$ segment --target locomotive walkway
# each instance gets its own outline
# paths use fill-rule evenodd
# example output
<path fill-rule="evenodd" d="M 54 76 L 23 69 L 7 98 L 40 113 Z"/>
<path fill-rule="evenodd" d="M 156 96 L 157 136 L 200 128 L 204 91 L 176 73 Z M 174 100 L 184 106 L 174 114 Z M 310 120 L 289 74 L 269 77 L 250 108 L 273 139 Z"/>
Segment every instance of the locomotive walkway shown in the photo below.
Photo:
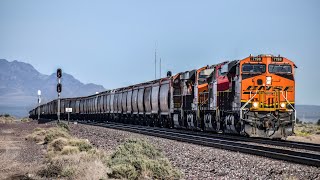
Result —
<path fill-rule="evenodd" d="M 212 134 L 197 132 L 189 132 L 178 130 L 161 128 L 149 127 L 144 126 L 123 124 L 110 122 L 105 123 L 87 122 L 79 122 L 79 123 L 88 125 L 97 126 L 116 129 L 153 136 L 159 137 L 185 142 L 206 146 L 229 150 L 232 151 L 250 154 L 275 159 L 306 165 L 320 167 L 320 145 L 308 143 L 304 143 L 288 141 L 276 141 L 267 139 L 239 137 L 226 135 L 216 134 Z M 280 147 L 286 147 L 314 151 L 314 153 L 310 152 L 302 152 L 291 150 L 284 149 Z M 263 146 L 266 145 L 279 146 L 280 148 L 271 147 Z M 248 144 L 247 142 L 258 143 L 256 144 Z"/>

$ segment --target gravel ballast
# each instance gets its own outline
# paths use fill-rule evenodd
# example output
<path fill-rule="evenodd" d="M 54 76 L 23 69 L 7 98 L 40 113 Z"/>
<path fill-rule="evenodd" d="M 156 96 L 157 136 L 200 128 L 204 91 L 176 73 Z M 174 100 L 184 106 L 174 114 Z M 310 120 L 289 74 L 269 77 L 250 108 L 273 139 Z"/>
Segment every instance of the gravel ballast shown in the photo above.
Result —
<path fill-rule="evenodd" d="M 267 179 L 320 179 L 320 168 L 302 165 L 256 156 L 235 152 L 181 142 L 161 138 L 112 129 L 101 127 L 92 126 L 80 124 L 70 124 L 72 134 L 77 137 L 87 139 L 94 145 L 111 153 L 120 144 L 127 139 L 132 138 L 142 138 L 147 139 L 164 153 L 175 167 L 182 171 L 185 179 Z"/>

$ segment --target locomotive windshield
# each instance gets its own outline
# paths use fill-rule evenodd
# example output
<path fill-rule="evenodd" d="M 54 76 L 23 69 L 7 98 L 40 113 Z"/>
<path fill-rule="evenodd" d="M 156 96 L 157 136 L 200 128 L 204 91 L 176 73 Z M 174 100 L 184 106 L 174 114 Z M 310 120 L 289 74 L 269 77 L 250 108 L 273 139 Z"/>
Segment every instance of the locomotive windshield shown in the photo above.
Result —
<path fill-rule="evenodd" d="M 270 64 L 268 67 L 269 74 L 270 73 L 292 73 L 292 67 L 290 65 L 286 64 Z"/>
<path fill-rule="evenodd" d="M 242 72 L 245 73 L 265 73 L 266 71 L 266 65 L 264 64 L 243 64 L 242 67 Z"/>

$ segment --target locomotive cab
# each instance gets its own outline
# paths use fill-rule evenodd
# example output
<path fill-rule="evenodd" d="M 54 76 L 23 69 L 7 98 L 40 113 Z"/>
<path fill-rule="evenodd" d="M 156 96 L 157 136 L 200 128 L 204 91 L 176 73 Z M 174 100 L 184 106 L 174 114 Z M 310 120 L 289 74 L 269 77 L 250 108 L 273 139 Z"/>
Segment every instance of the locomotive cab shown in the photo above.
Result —
<path fill-rule="evenodd" d="M 289 60 L 283 57 L 277 57 L 270 55 L 260 55 L 255 57 L 251 56 L 245 59 L 240 62 L 240 72 L 242 81 L 241 86 L 241 103 L 240 116 L 243 121 L 243 126 L 242 133 L 251 136 L 274 138 L 281 138 L 293 134 L 293 127 L 296 118 L 295 114 L 294 101 L 295 92 L 294 69 L 295 65 Z"/>

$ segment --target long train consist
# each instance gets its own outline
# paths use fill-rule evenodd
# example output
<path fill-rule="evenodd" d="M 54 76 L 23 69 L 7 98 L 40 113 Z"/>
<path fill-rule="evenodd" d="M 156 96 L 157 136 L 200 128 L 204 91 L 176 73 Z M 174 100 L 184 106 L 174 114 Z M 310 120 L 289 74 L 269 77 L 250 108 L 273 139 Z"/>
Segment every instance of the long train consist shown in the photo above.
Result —
<path fill-rule="evenodd" d="M 183 128 L 193 130 L 209 131 L 239 134 L 252 137 L 279 138 L 284 138 L 293 133 L 296 116 L 294 105 L 295 96 L 294 63 L 285 57 L 268 55 L 253 56 L 252 55 L 242 60 L 227 61 L 217 64 L 183 72 L 173 75 L 169 72 L 166 77 L 151 81 L 126 87 L 110 90 L 86 97 L 66 98 L 61 99 L 61 119 L 67 119 L 65 108 L 74 108 L 70 116 L 70 120 L 84 120 L 107 121 L 173 128 Z M 37 118 L 38 108 L 41 108 L 41 118 L 57 119 L 57 99 L 34 109 L 29 112 L 31 118 Z"/>

